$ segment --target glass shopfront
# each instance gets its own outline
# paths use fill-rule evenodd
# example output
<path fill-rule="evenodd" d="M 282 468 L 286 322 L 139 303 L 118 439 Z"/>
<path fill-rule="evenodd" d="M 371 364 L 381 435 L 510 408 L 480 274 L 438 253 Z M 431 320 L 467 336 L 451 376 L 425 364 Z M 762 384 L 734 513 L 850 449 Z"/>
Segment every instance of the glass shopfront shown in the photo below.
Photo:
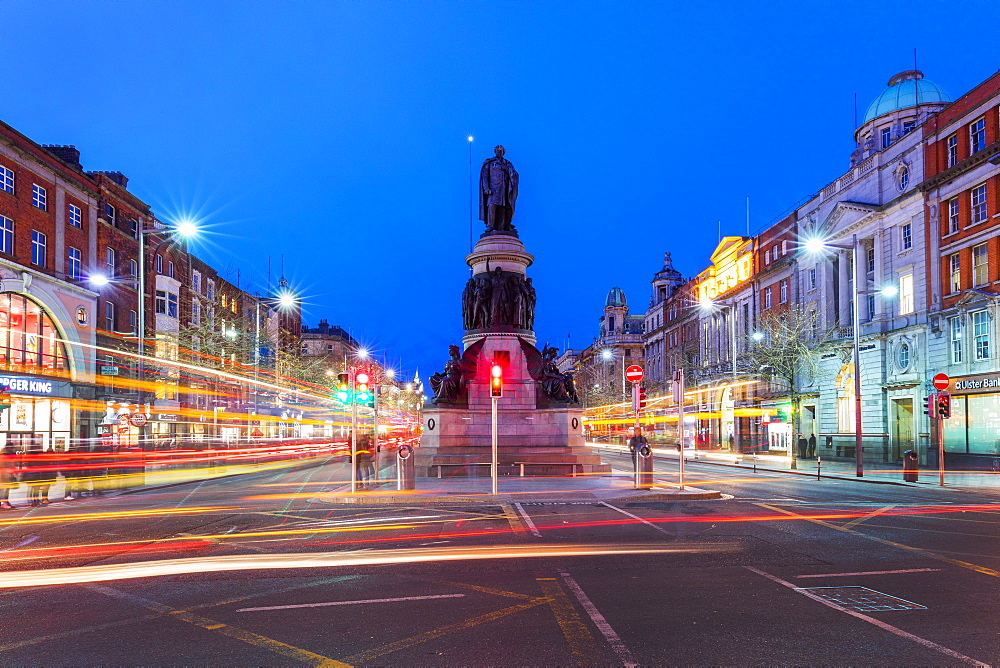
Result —
<path fill-rule="evenodd" d="M 952 408 L 951 418 L 944 421 L 945 452 L 977 455 L 1000 456 L 1000 393 L 972 395 L 953 395 L 951 404 Z"/>
<path fill-rule="evenodd" d="M 13 450 L 29 452 L 52 451 L 65 452 L 69 444 L 71 433 L 71 414 L 69 399 L 54 399 L 25 396 L 11 395 L 10 408 L 0 413 L 0 443 L 13 446 Z"/>
<path fill-rule="evenodd" d="M 24 295 L 12 293 L 0 293 L 0 369 L 25 373 L 52 375 L 65 375 L 67 368 L 66 349 L 49 315 L 36 303 Z"/>

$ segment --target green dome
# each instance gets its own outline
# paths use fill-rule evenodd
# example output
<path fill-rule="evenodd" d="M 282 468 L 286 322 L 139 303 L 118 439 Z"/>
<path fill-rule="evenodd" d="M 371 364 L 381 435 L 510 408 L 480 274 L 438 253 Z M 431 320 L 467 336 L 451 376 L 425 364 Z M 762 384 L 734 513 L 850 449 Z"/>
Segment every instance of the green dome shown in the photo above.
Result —
<path fill-rule="evenodd" d="M 866 112 L 863 123 L 867 123 L 873 119 L 896 110 L 914 107 L 920 104 L 939 103 L 948 103 L 952 101 L 949 95 L 937 85 L 923 78 L 923 73 L 917 70 L 911 70 L 897 74 L 889 80 L 888 88 L 873 101 Z"/>
<path fill-rule="evenodd" d="M 619 307 L 626 306 L 627 304 L 624 292 L 619 286 L 614 286 L 609 293 L 606 302 L 606 307 Z"/>

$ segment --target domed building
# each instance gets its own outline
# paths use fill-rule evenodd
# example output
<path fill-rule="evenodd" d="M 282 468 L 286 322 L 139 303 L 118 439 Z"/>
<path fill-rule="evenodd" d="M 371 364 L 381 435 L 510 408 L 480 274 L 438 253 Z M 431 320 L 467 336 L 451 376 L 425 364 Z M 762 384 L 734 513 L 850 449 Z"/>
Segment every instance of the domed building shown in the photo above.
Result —
<path fill-rule="evenodd" d="M 858 148 L 852 156 L 852 165 L 862 161 L 874 154 L 888 148 L 902 137 L 907 135 L 931 115 L 938 112 L 951 103 L 952 99 L 940 86 L 926 79 L 920 70 L 907 70 L 890 77 L 886 89 L 871 102 L 860 125 L 854 133 Z"/>

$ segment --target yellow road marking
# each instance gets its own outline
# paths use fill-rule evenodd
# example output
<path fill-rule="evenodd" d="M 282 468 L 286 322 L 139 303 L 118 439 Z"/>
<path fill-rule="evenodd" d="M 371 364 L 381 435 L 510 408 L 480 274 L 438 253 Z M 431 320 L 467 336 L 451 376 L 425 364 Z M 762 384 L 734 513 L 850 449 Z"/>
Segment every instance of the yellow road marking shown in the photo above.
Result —
<path fill-rule="evenodd" d="M 501 590 L 483 586 L 445 580 L 438 580 L 427 580 L 430 582 L 465 588 L 471 590 L 494 595 L 512 598 L 516 598 L 526 600 L 535 600 L 535 596 Z"/>
<path fill-rule="evenodd" d="M 521 519 L 511 506 L 508 504 L 503 504 L 502 507 L 503 513 L 510 525 L 513 532 L 520 533 L 527 531 Z"/>
<path fill-rule="evenodd" d="M 176 610 L 167 605 L 116 590 L 108 587 L 94 585 L 87 588 L 114 598 L 126 600 L 153 611 L 166 614 L 175 619 L 198 626 L 270 651 L 310 666 L 320 666 L 324 668 L 350 668 L 349 664 L 342 663 L 321 655 L 269 638 L 181 610 Z"/>
<path fill-rule="evenodd" d="M 1000 577 L 1000 571 L 959 560 L 950 558 L 925 549 L 911 546 L 867 535 L 858 531 L 842 527 L 826 521 L 805 517 L 797 513 L 763 503 L 757 503 L 756 505 L 777 512 L 801 518 L 807 521 L 883 544 L 907 550 L 921 553 L 931 558 L 994 577 Z"/>
<path fill-rule="evenodd" d="M 550 602 L 549 597 L 538 597 L 522 603 L 432 630 L 364 652 L 347 657 L 341 660 L 349 664 L 370 663 L 379 657 L 418 645 L 443 636 L 451 634 L 505 617 L 509 615 L 536 607 Z"/>
<path fill-rule="evenodd" d="M 850 528 L 888 511 L 898 506 L 894 503 L 893 505 L 889 505 L 857 518 L 842 525 L 843 528 Z"/>
<path fill-rule="evenodd" d="M 550 600 L 550 607 L 563 634 L 566 639 L 575 663 L 579 665 L 594 665 L 600 655 L 600 651 L 592 634 L 555 578 L 536 578 L 539 582 L 541 590 Z"/>

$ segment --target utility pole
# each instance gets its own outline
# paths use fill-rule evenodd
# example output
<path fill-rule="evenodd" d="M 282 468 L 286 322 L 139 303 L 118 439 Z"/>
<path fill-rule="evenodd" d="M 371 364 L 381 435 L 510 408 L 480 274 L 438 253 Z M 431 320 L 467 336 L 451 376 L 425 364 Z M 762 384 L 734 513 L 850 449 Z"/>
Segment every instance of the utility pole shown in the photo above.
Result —
<path fill-rule="evenodd" d="M 683 369 L 677 369 L 674 374 L 673 385 L 673 397 L 678 409 L 678 427 L 679 463 L 679 489 L 684 491 L 685 450 L 684 452 L 684 419 L 685 397 L 685 386 L 684 373 Z"/>
<path fill-rule="evenodd" d="M 350 370 L 351 390 L 350 397 L 352 408 L 351 452 L 350 464 L 351 466 L 351 493 L 354 494 L 357 490 L 357 467 L 356 463 L 357 449 L 357 412 L 356 389 L 355 375 L 356 369 Z"/>

